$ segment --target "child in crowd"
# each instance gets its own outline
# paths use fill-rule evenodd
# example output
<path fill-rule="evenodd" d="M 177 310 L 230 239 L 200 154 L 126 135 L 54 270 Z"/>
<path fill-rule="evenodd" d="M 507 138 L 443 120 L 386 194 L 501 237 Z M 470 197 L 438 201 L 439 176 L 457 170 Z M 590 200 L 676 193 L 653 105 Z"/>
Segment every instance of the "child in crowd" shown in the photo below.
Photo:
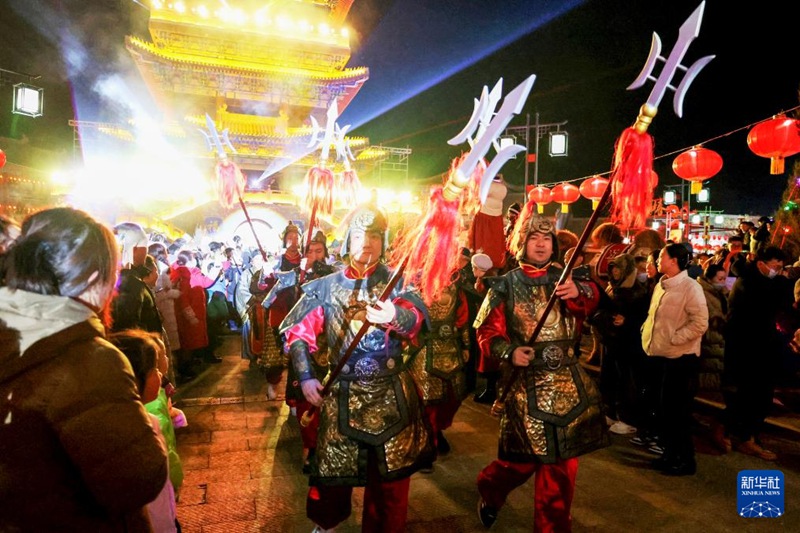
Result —
<path fill-rule="evenodd" d="M 161 390 L 162 375 L 158 367 L 159 347 L 150 333 L 139 330 L 125 330 L 109 335 L 109 341 L 117 347 L 128 359 L 133 370 L 136 383 L 142 403 L 147 404 L 157 399 Z M 153 530 L 162 533 L 176 533 L 180 530 L 176 515 L 176 501 L 172 480 L 168 478 L 160 494 L 151 502 L 147 506 Z M 151 414 L 151 421 L 155 431 L 164 448 L 168 448 L 158 417 Z"/>
<path fill-rule="evenodd" d="M 174 428 L 187 426 L 185 416 L 181 410 L 173 407 L 167 388 L 170 384 L 168 380 L 162 377 L 162 385 L 159 390 L 157 398 L 145 405 L 147 411 L 158 418 L 162 432 L 166 442 L 169 461 L 170 480 L 177 497 L 181 487 L 183 479 L 182 463 L 177 451 L 177 443 Z M 158 369 L 162 376 L 167 376 L 169 364 L 166 347 L 160 335 L 151 332 L 151 337 L 158 350 Z"/>

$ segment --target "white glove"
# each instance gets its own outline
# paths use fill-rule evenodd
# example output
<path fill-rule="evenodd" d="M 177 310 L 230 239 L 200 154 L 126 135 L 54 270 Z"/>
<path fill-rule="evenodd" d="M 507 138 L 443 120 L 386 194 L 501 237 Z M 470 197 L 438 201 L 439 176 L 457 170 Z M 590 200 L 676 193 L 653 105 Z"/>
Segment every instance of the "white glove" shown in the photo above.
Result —
<path fill-rule="evenodd" d="M 394 304 L 390 301 L 382 301 L 378 300 L 372 305 L 366 307 L 366 317 L 368 321 L 374 324 L 388 324 L 396 317 L 396 309 Z"/>

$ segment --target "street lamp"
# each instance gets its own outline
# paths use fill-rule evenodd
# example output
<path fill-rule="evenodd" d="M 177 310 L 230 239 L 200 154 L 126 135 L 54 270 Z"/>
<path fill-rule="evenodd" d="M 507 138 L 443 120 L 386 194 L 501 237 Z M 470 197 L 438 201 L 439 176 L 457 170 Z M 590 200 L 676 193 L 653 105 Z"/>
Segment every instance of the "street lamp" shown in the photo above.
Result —
<path fill-rule="evenodd" d="M 549 132 L 549 156 L 554 157 L 567 156 L 568 140 L 568 134 L 564 131 Z"/>
<path fill-rule="evenodd" d="M 530 118 L 530 114 L 526 114 L 526 124 L 523 126 L 512 127 L 505 129 L 505 136 L 509 136 L 515 134 L 524 135 L 525 139 L 526 156 L 524 178 L 524 190 L 527 191 L 529 176 L 529 163 L 534 163 L 534 172 L 533 185 L 537 187 L 538 183 L 539 142 L 545 133 L 550 133 L 549 146 L 549 153 L 552 157 L 563 156 L 567 156 L 567 132 L 560 129 L 568 122 L 550 123 L 540 124 L 538 111 L 535 115 L 535 122 L 531 125 Z M 534 153 L 530 154 L 531 129 L 534 133 Z"/>
<path fill-rule="evenodd" d="M 43 112 L 43 89 L 22 83 L 14 85 L 13 105 L 12 112 L 16 114 L 34 117 L 42 116 Z"/>
<path fill-rule="evenodd" d="M 43 89 L 28 83 L 18 83 L 13 86 L 13 100 L 12 113 L 22 115 L 33 117 L 43 116 Z M 42 77 L 41 76 L 28 74 L 0 68 L 0 87 L 11 82 L 11 76 L 28 78 L 29 83 Z"/>

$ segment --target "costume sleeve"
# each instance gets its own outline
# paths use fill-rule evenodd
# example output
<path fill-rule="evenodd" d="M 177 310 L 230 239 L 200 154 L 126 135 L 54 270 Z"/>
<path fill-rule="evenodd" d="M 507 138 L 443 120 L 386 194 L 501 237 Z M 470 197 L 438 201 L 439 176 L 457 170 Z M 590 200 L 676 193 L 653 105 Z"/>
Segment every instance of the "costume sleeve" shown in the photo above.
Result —
<path fill-rule="evenodd" d="M 285 331 L 286 341 L 286 349 L 289 350 L 293 342 L 300 340 L 304 341 L 311 353 L 316 352 L 318 348 L 316 341 L 317 335 L 323 334 L 324 328 L 324 308 L 320 306 L 312 309 L 300 320 Z"/>
<path fill-rule="evenodd" d="M 316 378 L 310 360 L 310 354 L 318 350 L 316 339 L 317 335 L 324 334 L 324 309 L 320 306 L 312 309 L 301 319 L 285 331 L 286 341 L 286 348 L 299 381 L 303 381 Z"/>
<path fill-rule="evenodd" d="M 599 305 L 601 295 L 599 287 L 593 281 L 575 281 L 576 286 L 580 294 L 575 298 L 565 300 L 565 304 L 568 310 L 573 316 L 579 320 L 583 320 L 592 315 Z"/>
<path fill-rule="evenodd" d="M 395 332 L 401 336 L 411 339 L 417 336 L 425 320 L 423 313 L 417 307 L 414 303 L 399 296 L 393 302 L 396 308 L 396 316 L 389 324 L 388 328 Z"/>
<path fill-rule="evenodd" d="M 492 308 L 477 330 L 476 334 L 481 355 L 490 357 L 496 359 L 508 359 L 510 355 L 518 346 L 511 343 L 510 339 L 507 333 L 505 314 L 505 303 L 501 302 Z"/>

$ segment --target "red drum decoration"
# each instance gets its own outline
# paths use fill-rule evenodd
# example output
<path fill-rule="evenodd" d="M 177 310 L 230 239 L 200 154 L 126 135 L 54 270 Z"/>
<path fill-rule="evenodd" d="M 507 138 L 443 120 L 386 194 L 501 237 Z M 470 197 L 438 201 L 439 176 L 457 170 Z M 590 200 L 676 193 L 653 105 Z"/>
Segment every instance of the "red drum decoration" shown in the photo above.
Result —
<path fill-rule="evenodd" d="M 721 169 L 723 165 L 722 157 L 715 151 L 697 146 L 682 153 L 675 158 L 672 165 L 674 173 L 684 179 L 691 182 L 691 194 L 698 194 L 702 188 L 702 182 L 716 175 Z"/>
<path fill-rule="evenodd" d="M 800 120 L 788 118 L 783 114 L 779 114 L 768 120 L 755 125 L 748 134 L 747 143 L 752 152 L 759 156 L 771 159 L 770 173 L 774 175 L 784 173 L 784 158 L 800 152 Z"/>
<path fill-rule="evenodd" d="M 569 204 L 573 203 L 580 198 L 580 193 L 579 188 L 569 183 L 562 183 L 555 186 L 552 190 L 552 200 L 557 203 L 561 204 L 561 213 L 569 213 Z"/>
<path fill-rule="evenodd" d="M 593 210 L 597 209 L 599 201 L 605 192 L 608 186 L 608 180 L 599 176 L 593 176 L 583 181 L 579 188 L 580 194 L 586 198 L 592 201 L 592 206 Z"/>
<path fill-rule="evenodd" d="M 535 202 L 537 206 L 537 212 L 541 215 L 544 211 L 544 205 L 553 201 L 552 195 L 552 191 L 548 188 L 544 186 L 537 186 L 535 187 L 529 187 L 528 194 L 528 200 L 531 200 Z"/>

